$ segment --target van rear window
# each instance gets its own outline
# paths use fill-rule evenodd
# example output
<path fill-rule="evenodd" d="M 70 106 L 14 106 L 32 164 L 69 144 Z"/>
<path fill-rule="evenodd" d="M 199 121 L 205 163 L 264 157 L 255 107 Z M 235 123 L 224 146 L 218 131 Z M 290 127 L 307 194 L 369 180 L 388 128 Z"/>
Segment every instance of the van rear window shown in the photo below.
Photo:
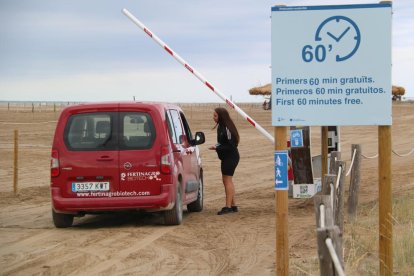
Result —
<path fill-rule="evenodd" d="M 70 150 L 91 150 L 135 150 L 151 148 L 155 138 L 155 130 L 150 114 L 143 112 L 107 112 L 94 113 L 80 114 L 71 116 L 66 126 L 64 139 L 65 143 Z"/>
<path fill-rule="evenodd" d="M 151 147 L 155 138 L 155 131 L 151 116 L 147 113 L 139 112 L 121 112 L 120 115 L 120 128 L 121 126 L 120 135 L 121 139 L 120 144 L 120 149 L 147 149 Z"/>
<path fill-rule="evenodd" d="M 117 137 L 114 132 L 114 123 L 115 113 L 90 113 L 88 114 L 80 114 L 71 116 L 65 130 L 65 142 L 68 147 L 73 150 L 106 150 L 115 149 L 117 145 L 116 141 Z"/>

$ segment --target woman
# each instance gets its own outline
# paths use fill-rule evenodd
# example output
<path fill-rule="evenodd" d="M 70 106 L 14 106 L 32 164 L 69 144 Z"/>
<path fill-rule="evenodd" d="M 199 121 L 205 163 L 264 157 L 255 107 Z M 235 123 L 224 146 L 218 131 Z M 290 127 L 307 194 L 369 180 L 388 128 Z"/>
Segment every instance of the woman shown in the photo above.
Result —
<path fill-rule="evenodd" d="M 226 206 L 221 209 L 217 214 L 220 215 L 236 212 L 238 212 L 238 208 L 235 203 L 235 191 L 234 184 L 232 179 L 240 158 L 239 153 L 237 148 L 239 143 L 239 135 L 237 129 L 228 112 L 225 108 L 220 107 L 215 109 L 213 116 L 213 119 L 216 124 L 213 129 L 217 127 L 217 145 L 208 148 L 216 151 L 221 162 L 222 181 L 224 185 L 226 197 Z"/>

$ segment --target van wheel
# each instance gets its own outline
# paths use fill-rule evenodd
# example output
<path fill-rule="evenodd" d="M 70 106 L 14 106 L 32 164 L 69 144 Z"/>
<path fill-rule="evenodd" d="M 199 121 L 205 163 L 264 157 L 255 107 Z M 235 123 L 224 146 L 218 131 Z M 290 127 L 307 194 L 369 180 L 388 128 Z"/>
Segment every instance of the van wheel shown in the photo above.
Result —
<path fill-rule="evenodd" d="M 199 186 L 197 200 L 187 205 L 187 210 L 190 212 L 199 212 L 203 210 L 203 179 L 201 175 L 199 182 Z"/>
<path fill-rule="evenodd" d="M 56 213 L 52 208 L 52 215 L 54 224 L 56 228 L 66 228 L 72 226 L 74 215 L 60 213 Z"/>
<path fill-rule="evenodd" d="M 177 189 L 176 200 L 173 209 L 164 212 L 164 221 L 166 225 L 179 225 L 182 223 L 183 215 L 183 211 L 181 194 L 180 189 L 181 188 Z"/>

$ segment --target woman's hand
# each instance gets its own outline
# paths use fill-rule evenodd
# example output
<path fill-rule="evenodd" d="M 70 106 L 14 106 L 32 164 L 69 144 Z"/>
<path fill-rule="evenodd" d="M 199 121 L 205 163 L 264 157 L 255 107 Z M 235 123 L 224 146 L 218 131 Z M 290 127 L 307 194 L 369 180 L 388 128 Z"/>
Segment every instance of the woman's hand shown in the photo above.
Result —
<path fill-rule="evenodd" d="M 207 149 L 213 150 L 216 150 L 216 146 L 212 146 Z"/>

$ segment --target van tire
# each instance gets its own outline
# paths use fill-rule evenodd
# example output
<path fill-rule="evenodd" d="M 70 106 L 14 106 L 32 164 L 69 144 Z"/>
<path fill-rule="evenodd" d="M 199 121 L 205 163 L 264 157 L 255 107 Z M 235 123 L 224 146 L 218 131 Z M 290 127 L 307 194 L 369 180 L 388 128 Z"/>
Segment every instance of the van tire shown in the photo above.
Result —
<path fill-rule="evenodd" d="M 164 212 L 164 221 L 166 225 L 179 225 L 182 223 L 183 215 L 183 210 L 181 194 L 181 190 L 179 187 L 177 190 L 176 196 L 176 200 L 173 208 L 170 210 Z"/>
<path fill-rule="evenodd" d="M 52 215 L 54 224 L 56 228 L 66 228 L 72 226 L 74 217 L 74 215 L 59 213 L 55 212 L 52 208 Z"/>
<path fill-rule="evenodd" d="M 187 210 L 190 212 L 201 212 L 203 209 L 203 197 L 204 199 L 203 192 L 203 187 L 204 189 L 203 182 L 203 178 L 201 174 L 199 181 L 199 187 L 198 191 L 197 200 L 187 205 Z"/>

